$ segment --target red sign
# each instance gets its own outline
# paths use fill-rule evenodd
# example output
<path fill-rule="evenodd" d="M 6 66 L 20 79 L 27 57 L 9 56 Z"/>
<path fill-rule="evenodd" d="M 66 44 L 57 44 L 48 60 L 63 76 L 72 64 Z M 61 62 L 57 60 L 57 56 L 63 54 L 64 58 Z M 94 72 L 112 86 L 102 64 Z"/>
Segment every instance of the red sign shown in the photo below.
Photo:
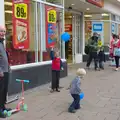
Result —
<path fill-rule="evenodd" d="M 95 5 L 99 7 L 103 7 L 104 5 L 104 0 L 86 0 L 86 1 Z"/>
<path fill-rule="evenodd" d="M 45 7 L 46 19 L 46 48 L 48 48 L 52 46 L 54 47 L 55 44 L 57 40 L 57 27 L 56 23 L 57 19 L 57 15 L 56 8 L 55 7 L 51 7 L 46 5 Z"/>
<path fill-rule="evenodd" d="M 13 0 L 13 14 L 12 18 L 13 22 L 13 45 L 15 49 L 28 49 L 29 47 L 29 0 Z"/>
<path fill-rule="evenodd" d="M 72 30 L 72 24 L 65 24 L 65 32 L 71 32 Z"/>

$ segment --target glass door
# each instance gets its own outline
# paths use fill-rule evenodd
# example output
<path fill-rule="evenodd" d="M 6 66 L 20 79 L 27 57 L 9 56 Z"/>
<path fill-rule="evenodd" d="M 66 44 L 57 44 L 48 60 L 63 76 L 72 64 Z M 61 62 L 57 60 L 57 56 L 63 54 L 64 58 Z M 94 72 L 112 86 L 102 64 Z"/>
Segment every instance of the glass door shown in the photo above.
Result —
<path fill-rule="evenodd" d="M 81 45 L 82 42 L 81 37 L 80 32 L 81 34 L 81 25 L 80 27 L 81 19 L 81 15 L 77 14 L 74 14 L 73 16 L 72 23 L 73 33 L 72 31 L 73 39 L 73 44 L 72 42 L 73 46 L 73 54 L 72 52 L 73 56 L 73 63 L 78 63 L 82 62 L 82 48 L 81 50 L 82 46 L 81 47 L 82 43 Z"/>

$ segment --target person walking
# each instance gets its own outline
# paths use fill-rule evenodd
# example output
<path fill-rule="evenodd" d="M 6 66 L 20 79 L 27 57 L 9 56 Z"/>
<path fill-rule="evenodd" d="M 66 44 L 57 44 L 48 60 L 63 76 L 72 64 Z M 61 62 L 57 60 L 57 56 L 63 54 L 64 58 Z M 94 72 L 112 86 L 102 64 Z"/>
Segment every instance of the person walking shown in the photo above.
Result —
<path fill-rule="evenodd" d="M 89 48 L 89 52 L 88 57 L 89 55 L 88 60 L 86 66 L 88 69 L 92 61 L 93 58 L 94 60 L 94 69 L 97 70 L 98 68 L 97 54 L 98 50 L 98 34 L 96 32 L 92 34 L 94 35 L 89 39 L 88 44 Z"/>
<path fill-rule="evenodd" d="M 5 39 L 4 38 L 6 31 L 6 30 L 4 26 L 0 26 L 0 117 L 2 118 L 6 117 L 2 114 L 4 110 L 8 110 L 6 111 L 12 110 L 7 108 L 6 109 L 5 103 L 6 105 L 7 99 L 8 88 L 9 74 L 9 68 L 8 57 L 6 51 L 4 47 L 4 43 L 3 43 Z"/>
<path fill-rule="evenodd" d="M 114 39 L 111 45 L 113 49 L 114 50 L 110 52 L 113 53 L 114 59 L 115 57 L 115 62 L 116 66 L 115 71 L 118 71 L 119 65 L 120 51 L 120 40 L 118 36 L 117 35 L 113 35 L 113 39 Z"/>

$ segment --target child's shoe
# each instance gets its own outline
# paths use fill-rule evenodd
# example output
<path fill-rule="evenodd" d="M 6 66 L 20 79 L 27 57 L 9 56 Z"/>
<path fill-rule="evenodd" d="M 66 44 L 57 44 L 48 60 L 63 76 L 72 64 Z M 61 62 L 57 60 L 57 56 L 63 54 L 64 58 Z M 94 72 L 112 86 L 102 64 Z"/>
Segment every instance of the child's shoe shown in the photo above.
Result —
<path fill-rule="evenodd" d="M 51 89 L 50 92 L 53 93 L 54 91 L 54 89 Z"/>
<path fill-rule="evenodd" d="M 60 92 L 60 90 L 56 89 L 57 92 Z"/>
<path fill-rule="evenodd" d="M 76 110 L 75 110 L 71 108 L 70 109 L 69 107 L 68 112 L 72 113 L 76 113 Z"/>

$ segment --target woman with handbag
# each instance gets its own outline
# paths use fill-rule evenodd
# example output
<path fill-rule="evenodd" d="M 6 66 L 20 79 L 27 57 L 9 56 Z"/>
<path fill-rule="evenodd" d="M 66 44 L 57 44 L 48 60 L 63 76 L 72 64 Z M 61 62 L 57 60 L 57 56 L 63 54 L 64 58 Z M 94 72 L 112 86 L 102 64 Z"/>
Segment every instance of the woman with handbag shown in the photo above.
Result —
<path fill-rule="evenodd" d="M 118 36 L 117 35 L 113 35 L 114 42 L 112 44 L 113 49 L 113 53 L 115 60 L 115 62 L 116 66 L 115 71 L 118 71 L 119 65 L 120 51 L 120 40 Z"/>

